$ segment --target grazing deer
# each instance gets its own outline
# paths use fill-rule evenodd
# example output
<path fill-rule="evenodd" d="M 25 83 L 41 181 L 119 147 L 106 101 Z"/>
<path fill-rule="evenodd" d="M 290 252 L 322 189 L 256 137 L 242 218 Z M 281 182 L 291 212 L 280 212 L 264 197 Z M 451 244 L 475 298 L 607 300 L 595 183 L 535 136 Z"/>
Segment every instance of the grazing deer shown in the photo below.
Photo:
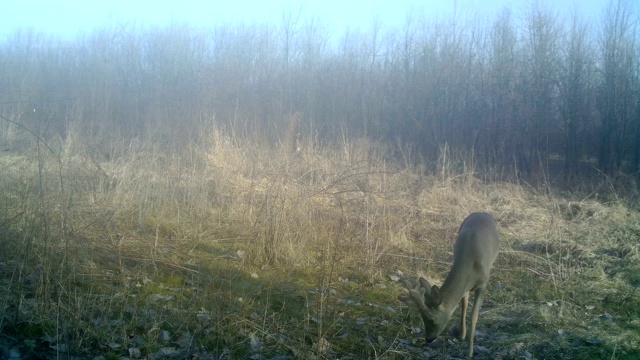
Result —
<path fill-rule="evenodd" d="M 469 342 L 468 357 L 472 358 L 476 323 L 486 287 L 490 276 L 490 270 L 498 254 L 499 237 L 494 219 L 490 214 L 477 212 L 469 215 L 463 222 L 459 230 L 457 239 L 454 246 L 454 257 L 452 267 L 441 288 L 429 284 L 427 280 L 421 277 L 415 287 L 407 281 L 403 282 L 408 290 L 408 296 L 399 296 L 399 300 L 411 305 L 416 306 L 422 318 L 425 328 L 425 337 L 427 342 L 434 341 L 442 331 L 459 303 L 461 307 L 461 314 L 459 339 L 464 340 L 466 336 L 466 313 L 470 291 L 475 291 L 475 296 L 471 321 L 471 331 Z"/>

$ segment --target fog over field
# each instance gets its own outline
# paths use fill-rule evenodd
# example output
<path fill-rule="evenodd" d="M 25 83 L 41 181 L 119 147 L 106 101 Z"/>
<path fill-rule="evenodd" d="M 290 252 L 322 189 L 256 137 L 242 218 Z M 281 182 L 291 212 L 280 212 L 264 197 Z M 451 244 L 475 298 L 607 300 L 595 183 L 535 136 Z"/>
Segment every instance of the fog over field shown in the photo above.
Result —
<path fill-rule="evenodd" d="M 626 359 L 640 357 L 640 205 L 640 85 L 639 8 L 635 1 L 615 0 L 573 7 L 563 3 L 489 1 L 484 9 L 466 2 L 419 4 L 401 1 L 390 9 L 382 0 L 351 19 L 361 7 L 319 7 L 315 2 L 276 5 L 271 9 L 229 7 L 210 17 L 193 7 L 156 9 L 147 15 L 137 6 L 106 16 L 120 1 L 89 16 L 86 4 L 73 9 L 80 19 L 65 24 L 51 15 L 72 7 L 36 2 L 33 22 L 24 20 L 24 7 L 8 8 L 0 32 L 0 303 L 0 349 L 3 358 L 109 358 L 276 359 L 459 358 L 467 355 L 469 338 L 458 340 L 460 310 L 455 310 L 440 336 L 428 345 L 419 312 L 397 299 L 408 290 L 427 291 L 420 277 L 440 286 L 452 267 L 454 243 L 463 220 L 473 212 L 490 212 L 498 227 L 478 237 L 500 244 L 478 319 L 472 354 L 477 359 Z M 427 295 L 430 308 L 438 296 Z"/>

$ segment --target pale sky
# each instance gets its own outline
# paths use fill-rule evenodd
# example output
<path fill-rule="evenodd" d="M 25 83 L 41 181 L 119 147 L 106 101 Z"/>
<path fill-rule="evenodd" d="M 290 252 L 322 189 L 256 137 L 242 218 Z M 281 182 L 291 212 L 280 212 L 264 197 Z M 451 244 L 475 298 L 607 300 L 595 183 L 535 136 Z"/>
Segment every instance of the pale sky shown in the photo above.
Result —
<path fill-rule="evenodd" d="M 213 26 L 224 23 L 260 23 L 280 24 L 283 12 L 301 10 L 303 20 L 314 17 L 339 34 L 347 28 L 368 30 L 376 19 L 385 28 L 399 27 L 404 23 L 407 13 L 418 13 L 434 17 L 453 14 L 454 8 L 460 13 L 474 13 L 492 20 L 502 8 L 507 7 L 517 13 L 529 0 L 302 0 L 208 0 L 183 0 L 179 1 L 153 0 L 117 0 L 105 1 L 71 0 L 4 0 L 0 10 L 0 42 L 16 30 L 31 28 L 49 35 L 71 38 L 81 32 L 86 32 L 112 22 L 134 22 L 140 25 L 165 25 L 172 22 L 186 23 L 198 26 Z M 608 0 L 542 0 L 545 5 L 564 14 L 568 14 L 576 3 L 584 16 L 597 17 L 607 5 Z"/>

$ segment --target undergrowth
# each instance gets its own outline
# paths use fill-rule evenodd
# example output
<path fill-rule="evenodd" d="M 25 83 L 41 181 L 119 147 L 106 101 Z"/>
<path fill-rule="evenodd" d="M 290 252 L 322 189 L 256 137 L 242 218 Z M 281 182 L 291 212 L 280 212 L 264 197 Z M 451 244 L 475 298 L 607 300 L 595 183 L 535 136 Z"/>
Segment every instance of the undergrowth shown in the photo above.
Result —
<path fill-rule="evenodd" d="M 398 166 L 389 149 L 366 139 L 346 140 L 337 148 L 310 143 L 295 153 L 213 129 L 205 142 L 172 153 L 148 143 L 133 144 L 119 156 L 100 156 L 75 132 L 46 148 L 37 144 L 20 153 L 4 152 L 0 158 L 2 190 L 0 194 L 0 302 L 0 347 L 5 354 L 24 357 L 89 356 L 144 358 L 399 358 L 463 356 L 467 344 L 442 340 L 425 347 L 419 317 L 396 300 L 403 290 L 397 280 L 422 275 L 439 284 L 450 268 L 452 247 L 459 224 L 471 211 L 490 211 L 499 223 L 502 243 L 478 326 L 476 358 L 499 358 L 627 358 L 640 356 L 639 244 L 640 214 L 621 199 L 606 203 L 577 194 L 560 196 L 512 183 L 484 183 L 474 176 L 472 161 L 459 168 L 443 157 L 434 176 L 409 160 Z"/>

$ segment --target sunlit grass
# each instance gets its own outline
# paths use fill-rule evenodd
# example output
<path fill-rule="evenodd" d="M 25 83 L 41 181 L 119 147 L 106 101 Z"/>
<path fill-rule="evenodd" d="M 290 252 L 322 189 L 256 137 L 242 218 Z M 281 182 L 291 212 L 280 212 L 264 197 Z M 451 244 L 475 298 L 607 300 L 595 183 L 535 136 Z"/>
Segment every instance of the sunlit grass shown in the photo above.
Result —
<path fill-rule="evenodd" d="M 362 139 L 335 149 L 314 145 L 294 154 L 214 130 L 208 142 L 179 153 L 165 153 L 144 144 L 118 159 L 93 158 L 84 149 L 82 139 L 73 134 L 60 144 L 64 157 L 45 152 L 2 153 L 0 260 L 3 348 L 14 349 L 24 357 L 63 354 L 142 358 L 147 357 L 254 358 L 284 356 L 292 358 L 414 358 L 420 356 L 464 356 L 467 343 L 449 342 L 446 334 L 430 347 L 423 346 L 420 318 L 395 298 L 403 291 L 396 277 L 424 275 L 438 285 L 450 268 L 452 246 L 459 223 L 471 211 L 490 211 L 500 224 L 501 248 L 478 324 L 476 358 L 628 358 L 640 355 L 639 248 L 640 214 L 622 201 L 604 203 L 587 199 L 561 197 L 508 183 L 482 183 L 473 176 L 473 168 L 461 173 L 450 164 L 441 162 L 439 176 L 426 176 L 422 169 L 396 166 L 385 157 L 385 149 Z M 448 328 L 455 327 L 457 311 Z"/>

